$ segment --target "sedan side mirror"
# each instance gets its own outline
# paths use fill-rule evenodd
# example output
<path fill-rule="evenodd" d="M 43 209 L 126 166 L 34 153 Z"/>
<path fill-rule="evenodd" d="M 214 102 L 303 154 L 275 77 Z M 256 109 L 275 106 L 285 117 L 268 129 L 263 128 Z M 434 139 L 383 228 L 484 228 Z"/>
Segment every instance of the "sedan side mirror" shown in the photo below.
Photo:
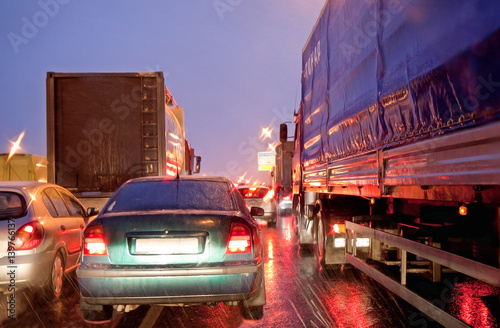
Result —
<path fill-rule="evenodd" d="M 250 212 L 252 216 L 263 216 L 264 214 L 264 209 L 260 207 L 251 207 Z"/>
<path fill-rule="evenodd" d="M 94 207 L 91 207 L 87 208 L 87 214 L 89 217 L 97 215 L 99 213 L 99 209 Z"/>

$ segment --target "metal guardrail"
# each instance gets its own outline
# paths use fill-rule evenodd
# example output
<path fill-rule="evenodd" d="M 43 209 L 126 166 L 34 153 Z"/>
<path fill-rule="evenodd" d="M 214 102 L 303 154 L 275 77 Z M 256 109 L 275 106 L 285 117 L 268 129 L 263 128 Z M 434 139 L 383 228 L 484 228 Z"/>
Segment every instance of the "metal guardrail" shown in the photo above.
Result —
<path fill-rule="evenodd" d="M 456 271 L 495 286 L 500 287 L 500 269 L 496 268 L 444 251 L 443 250 L 388 233 L 347 221 L 346 222 L 346 231 L 354 230 L 354 232 L 370 238 L 378 240 L 395 247 L 406 251 L 429 260 Z M 347 237 L 353 239 L 353 234 Z"/>
<path fill-rule="evenodd" d="M 440 249 L 417 242 L 392 234 L 357 224 L 352 222 L 346 221 L 346 232 L 347 236 L 346 245 L 352 245 L 352 254 L 346 252 L 346 258 L 347 262 L 364 272 L 395 294 L 402 298 L 427 315 L 446 327 L 471 327 L 405 287 L 407 268 L 406 253 L 411 253 L 471 277 L 477 279 L 495 286 L 500 286 L 500 269 L 496 268 L 447 252 Z M 358 234 L 373 239 L 383 242 L 402 251 L 401 268 L 401 282 L 398 282 L 382 273 L 360 259 L 356 257 L 356 244 L 355 239 Z"/>

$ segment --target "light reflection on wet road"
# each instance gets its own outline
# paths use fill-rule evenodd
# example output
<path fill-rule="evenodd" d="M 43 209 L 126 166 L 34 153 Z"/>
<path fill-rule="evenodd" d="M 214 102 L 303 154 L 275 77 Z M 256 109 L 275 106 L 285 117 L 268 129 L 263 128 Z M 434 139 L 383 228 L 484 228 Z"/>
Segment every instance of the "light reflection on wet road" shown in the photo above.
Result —
<path fill-rule="evenodd" d="M 242 327 L 373 327 L 441 327 L 435 323 L 423 318 L 418 311 L 390 293 L 353 267 L 339 267 L 319 272 L 312 252 L 299 249 L 290 217 L 280 219 L 276 227 L 262 227 L 262 234 L 266 257 L 265 273 L 266 283 L 267 303 L 264 309 L 264 319 L 257 321 L 242 320 L 238 308 L 220 304 L 213 309 L 206 306 L 183 308 L 175 307 L 143 306 L 132 312 L 115 316 L 112 322 L 99 327 L 103 328 L 120 327 Z M 29 309 L 18 315 L 18 320 L 4 320 L 0 327 L 97 327 L 83 322 L 80 313 L 77 286 L 68 286 L 62 299 L 51 304 L 31 301 L 23 306 L 19 305 L 19 312 L 24 308 Z M 461 304 L 465 306 L 473 306 L 466 298 Z M 465 292 L 455 295 L 461 298 Z M 458 308 L 456 313 L 461 313 L 463 309 Z M 463 289 L 474 287 L 464 285 Z M 75 281 L 68 280 L 69 285 Z"/>

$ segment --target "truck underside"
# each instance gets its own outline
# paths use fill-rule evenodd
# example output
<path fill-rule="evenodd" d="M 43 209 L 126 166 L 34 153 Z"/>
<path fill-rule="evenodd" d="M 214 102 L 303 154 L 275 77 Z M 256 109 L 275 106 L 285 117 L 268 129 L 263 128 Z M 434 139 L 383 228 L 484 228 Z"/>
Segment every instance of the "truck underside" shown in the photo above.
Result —
<path fill-rule="evenodd" d="M 407 145 L 379 150 L 317 166 L 302 172 L 302 180 L 294 183 L 293 213 L 297 224 L 300 247 L 313 249 L 320 268 L 348 263 L 363 271 L 383 285 L 419 309 L 427 309 L 425 313 L 445 326 L 463 326 L 462 322 L 429 302 L 406 287 L 407 282 L 414 274 L 423 275 L 433 282 L 440 282 L 444 272 L 458 272 L 496 287 L 500 287 L 499 253 L 500 181 L 500 139 L 498 135 L 500 123 L 494 121 L 480 129 L 469 129 Z"/>

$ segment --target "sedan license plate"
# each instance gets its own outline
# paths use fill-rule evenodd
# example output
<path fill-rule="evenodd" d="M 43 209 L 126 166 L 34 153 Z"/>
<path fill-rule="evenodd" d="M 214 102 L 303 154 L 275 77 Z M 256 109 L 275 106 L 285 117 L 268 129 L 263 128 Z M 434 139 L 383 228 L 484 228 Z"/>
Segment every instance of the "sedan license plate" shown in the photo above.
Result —
<path fill-rule="evenodd" d="M 199 247 L 198 238 L 191 238 L 137 238 L 135 241 L 135 254 L 153 254 L 157 255 L 178 254 L 199 254 Z"/>

